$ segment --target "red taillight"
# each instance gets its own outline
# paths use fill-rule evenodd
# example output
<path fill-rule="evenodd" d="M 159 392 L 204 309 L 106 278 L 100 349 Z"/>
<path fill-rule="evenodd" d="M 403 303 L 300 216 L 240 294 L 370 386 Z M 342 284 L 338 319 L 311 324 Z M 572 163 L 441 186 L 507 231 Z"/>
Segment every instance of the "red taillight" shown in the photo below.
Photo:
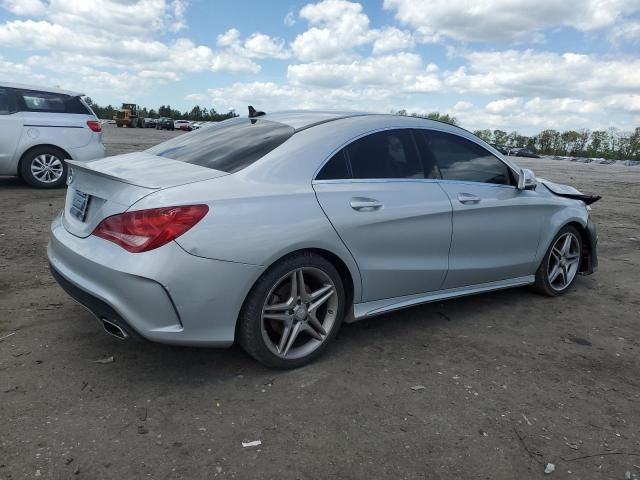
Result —
<path fill-rule="evenodd" d="M 101 132 L 102 130 L 101 125 L 99 121 L 87 121 L 87 126 L 94 132 Z"/>
<path fill-rule="evenodd" d="M 159 247 L 177 238 L 189 230 L 205 216 L 209 209 L 208 205 L 190 205 L 159 208 L 127 212 L 106 218 L 96 227 L 92 234 L 115 243 L 130 252 L 135 253 L 148 251 Z"/>

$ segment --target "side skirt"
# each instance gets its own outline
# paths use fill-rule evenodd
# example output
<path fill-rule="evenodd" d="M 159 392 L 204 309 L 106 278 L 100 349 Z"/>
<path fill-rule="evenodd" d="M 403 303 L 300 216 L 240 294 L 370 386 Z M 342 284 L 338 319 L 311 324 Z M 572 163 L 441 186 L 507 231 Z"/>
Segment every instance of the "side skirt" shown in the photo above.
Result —
<path fill-rule="evenodd" d="M 353 316 L 349 315 L 345 319 L 345 323 L 352 323 L 370 317 L 413 306 L 426 303 L 482 293 L 503 289 L 528 285 L 534 283 L 535 279 L 535 275 L 529 275 L 521 277 L 475 285 L 455 288 L 434 292 L 417 294 L 356 304 L 353 307 Z"/>

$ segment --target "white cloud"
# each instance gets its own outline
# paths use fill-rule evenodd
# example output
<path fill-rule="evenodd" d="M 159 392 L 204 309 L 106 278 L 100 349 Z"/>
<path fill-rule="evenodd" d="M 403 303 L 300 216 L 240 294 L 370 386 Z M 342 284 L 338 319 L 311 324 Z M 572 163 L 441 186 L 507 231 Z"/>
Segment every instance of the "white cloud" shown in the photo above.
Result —
<path fill-rule="evenodd" d="M 16 15 L 27 16 L 39 16 L 44 14 L 46 10 L 45 4 L 40 0 L 2 0 L 0 3 L 0 7 L 5 9 Z"/>
<path fill-rule="evenodd" d="M 485 107 L 486 111 L 493 114 L 508 114 L 512 113 L 521 106 L 523 102 L 521 98 L 515 97 L 517 98 L 511 98 L 496 100 L 488 103 Z"/>
<path fill-rule="evenodd" d="M 545 99 L 537 97 L 526 102 L 524 106 L 525 111 L 543 114 L 552 112 L 556 114 L 574 113 L 579 114 L 587 114 L 596 113 L 602 110 L 603 105 L 595 101 L 577 99 L 573 98 L 563 98 Z"/>
<path fill-rule="evenodd" d="M 261 67 L 250 59 L 246 57 L 235 55 L 232 53 L 224 52 L 214 56 L 213 61 L 211 66 L 211 70 L 216 71 L 224 71 L 240 73 L 241 72 L 252 73 L 256 73 L 260 71 Z"/>
<path fill-rule="evenodd" d="M 636 44 L 640 43 L 640 21 L 627 21 L 621 23 L 614 28 L 611 29 L 609 36 L 610 40 L 615 44 L 618 45 L 622 43 L 628 42 L 632 44 Z"/>
<path fill-rule="evenodd" d="M 640 113 L 640 94 L 620 94 L 607 97 L 605 100 L 607 107 L 616 110 L 621 110 L 627 112 Z"/>
<path fill-rule="evenodd" d="M 293 11 L 289 11 L 285 17 L 283 21 L 286 26 L 288 27 L 292 27 L 296 22 L 295 18 L 295 14 Z"/>
<path fill-rule="evenodd" d="M 289 65 L 287 77 L 291 85 L 304 85 L 324 87 L 340 87 L 352 85 L 378 85 L 397 86 L 407 88 L 414 83 L 421 72 L 421 59 L 419 55 L 411 53 L 397 53 L 399 54 L 357 60 L 347 63 L 313 63 Z"/>
<path fill-rule="evenodd" d="M 353 49 L 371 42 L 375 38 L 369 27 L 369 17 L 363 13 L 362 5 L 344 0 L 324 0 L 315 4 L 308 4 L 300 10 L 299 16 L 310 24 L 311 28 L 296 37 L 290 46 L 295 54 L 300 60 L 311 61 L 345 58 L 350 57 Z"/>
<path fill-rule="evenodd" d="M 104 87 L 116 91 L 128 84 L 137 84 L 136 79 L 144 80 L 146 84 L 161 83 L 180 80 L 182 73 L 207 71 L 256 74 L 261 67 L 251 59 L 270 57 L 285 58 L 287 54 L 283 41 L 258 33 L 249 36 L 243 46 L 238 30 L 231 30 L 220 36 L 218 49 L 194 44 L 189 38 L 178 38 L 170 42 L 155 40 L 156 34 L 168 31 L 174 32 L 187 28 L 186 19 L 187 0 L 140 0 L 136 2 L 125 2 L 106 0 L 51 0 L 47 3 L 14 2 L 5 0 L 4 7 L 33 16 L 37 12 L 43 19 L 19 19 L 0 23 L 0 46 L 23 50 L 38 50 L 46 53 L 29 57 L 26 61 L 31 70 L 56 71 L 61 84 L 73 85 L 85 81 L 104 81 Z"/>
<path fill-rule="evenodd" d="M 250 57 L 261 58 L 278 58 L 282 59 L 290 57 L 290 53 L 285 49 L 284 40 L 273 38 L 268 35 L 260 33 L 254 33 L 247 38 L 244 44 L 244 48 Z"/>
<path fill-rule="evenodd" d="M 508 50 L 495 52 L 473 52 L 464 55 L 469 64 L 447 74 L 446 84 L 455 91 L 463 93 L 470 92 L 492 95 L 505 95 L 529 97 L 535 96 L 546 97 L 564 97 L 572 95 L 587 97 L 595 95 L 603 95 L 640 89 L 640 59 L 635 58 L 610 60 L 597 58 L 587 55 L 571 53 L 560 54 L 549 52 Z"/>
<path fill-rule="evenodd" d="M 401 23 L 411 26 L 425 40 L 436 40 L 442 37 L 463 41 L 541 41 L 541 30 L 557 27 L 570 27 L 583 31 L 591 31 L 611 26 L 622 16 L 640 10 L 640 0 L 583 0 L 578 4 L 570 1 L 548 0 L 431 0 L 427 3 L 421 0 L 384 0 L 384 7 L 395 12 L 395 16 Z"/>
<path fill-rule="evenodd" d="M 185 96 L 185 99 L 189 101 L 198 102 L 202 102 L 206 101 L 209 97 L 205 94 L 201 93 L 192 93 L 194 94 L 189 94 Z"/>
<path fill-rule="evenodd" d="M 240 33 L 238 29 L 232 28 L 223 33 L 218 35 L 216 42 L 218 46 L 223 47 L 230 47 L 239 46 L 241 40 L 240 37 Z"/>
<path fill-rule="evenodd" d="M 453 108 L 455 112 L 462 112 L 470 110 L 474 107 L 473 103 L 466 101 L 457 101 Z"/>
<path fill-rule="evenodd" d="M 173 32 L 177 32 L 187 28 L 186 17 L 185 19 L 186 12 L 188 5 L 188 0 L 173 0 L 171 7 L 171 13 L 169 16 L 169 20 L 171 23 L 169 27 L 169 31 Z"/>
<path fill-rule="evenodd" d="M 240 30 L 233 28 L 217 36 L 217 46 L 227 48 L 232 52 L 239 56 L 250 58 L 275 58 L 284 59 L 290 57 L 290 52 L 286 49 L 284 40 L 261 33 L 253 33 L 245 40 L 243 45 Z"/>
<path fill-rule="evenodd" d="M 51 0 L 47 10 L 47 17 L 54 23 L 72 28 L 76 32 L 81 31 L 94 34 L 98 31 L 100 36 L 109 36 L 130 35 L 138 37 L 144 37 L 151 31 L 159 31 L 170 27 L 175 20 L 182 21 L 184 12 L 179 6 L 176 10 L 175 5 L 164 0 L 139 0 L 135 2 L 124 2 L 108 0 Z M 182 2 L 178 2 L 182 7 L 187 6 Z M 177 12 L 179 17 L 175 17 Z"/>
<path fill-rule="evenodd" d="M 9 75 L 22 74 L 31 74 L 31 69 L 28 65 L 22 64 L 17 64 L 13 62 L 6 60 L 0 55 L 0 73 Z"/>
<path fill-rule="evenodd" d="M 390 27 L 379 31 L 373 45 L 373 54 L 379 54 L 392 51 L 409 49 L 414 46 L 414 40 L 411 34 L 407 32 L 394 27 Z"/>

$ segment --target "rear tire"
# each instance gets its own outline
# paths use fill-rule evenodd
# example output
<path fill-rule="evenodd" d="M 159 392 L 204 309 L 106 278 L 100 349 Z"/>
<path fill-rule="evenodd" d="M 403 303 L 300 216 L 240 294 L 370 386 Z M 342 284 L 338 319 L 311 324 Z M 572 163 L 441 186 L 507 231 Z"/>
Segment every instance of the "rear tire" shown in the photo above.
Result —
<path fill-rule="evenodd" d="M 574 227 L 569 225 L 562 228 L 554 238 L 551 243 L 536 273 L 534 288 L 542 294 L 553 297 L 561 296 L 569 292 L 573 286 L 578 276 L 579 267 L 582 256 L 582 240 L 580 232 Z"/>
<path fill-rule="evenodd" d="M 237 339 L 246 352 L 258 361 L 271 368 L 287 369 L 298 368 L 315 360 L 335 338 L 343 321 L 345 306 L 345 295 L 341 278 L 334 266 L 324 258 L 311 252 L 299 252 L 282 259 L 269 268 L 257 281 L 246 298 L 239 316 Z"/>
<path fill-rule="evenodd" d="M 66 182 L 68 168 L 64 159 L 69 156 L 63 151 L 55 147 L 44 146 L 34 148 L 27 152 L 22 158 L 20 164 L 20 174 L 24 181 L 31 186 L 37 188 L 51 189 L 63 187 Z"/>

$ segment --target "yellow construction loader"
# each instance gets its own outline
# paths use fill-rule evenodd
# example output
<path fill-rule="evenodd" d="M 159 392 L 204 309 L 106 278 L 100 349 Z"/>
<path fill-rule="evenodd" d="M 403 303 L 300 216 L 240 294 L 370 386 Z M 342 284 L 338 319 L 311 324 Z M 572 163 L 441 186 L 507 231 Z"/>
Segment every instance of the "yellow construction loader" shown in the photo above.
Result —
<path fill-rule="evenodd" d="M 121 108 L 117 110 L 113 118 L 117 126 L 117 127 L 121 127 L 126 126 L 131 128 L 135 128 L 138 120 L 138 114 L 137 105 L 133 104 L 123 103 Z"/>

